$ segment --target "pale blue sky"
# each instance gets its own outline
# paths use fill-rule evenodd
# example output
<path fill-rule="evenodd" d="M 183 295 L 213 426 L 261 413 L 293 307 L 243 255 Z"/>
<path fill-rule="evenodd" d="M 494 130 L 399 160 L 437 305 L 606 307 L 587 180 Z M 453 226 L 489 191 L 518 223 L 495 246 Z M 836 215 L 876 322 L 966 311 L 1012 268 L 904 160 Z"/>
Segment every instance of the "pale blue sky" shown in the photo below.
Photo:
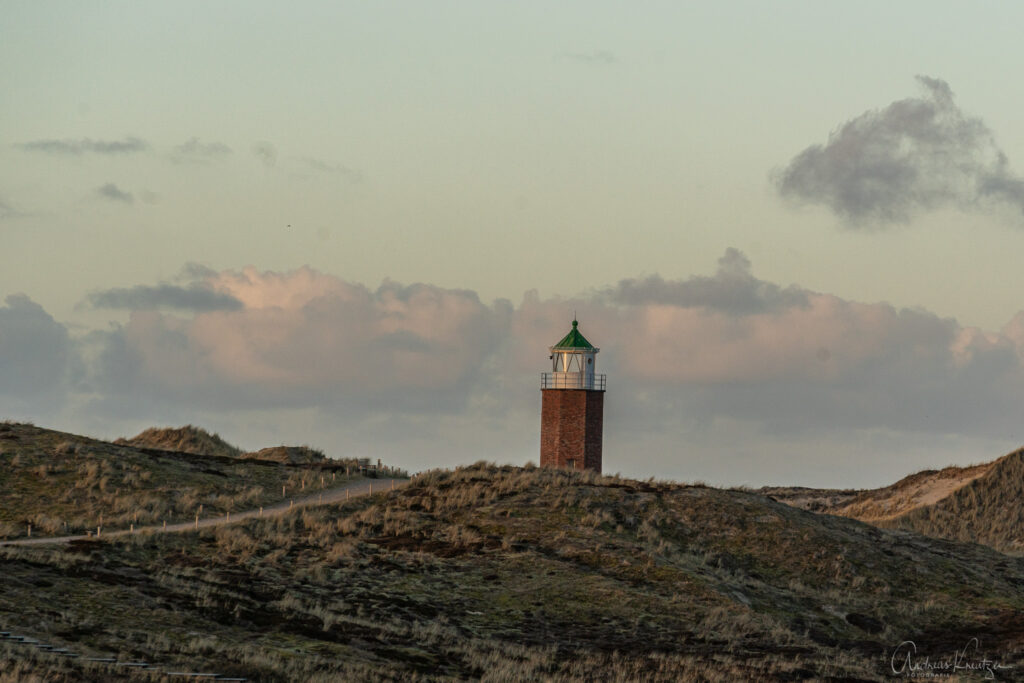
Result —
<path fill-rule="evenodd" d="M 779 197 L 771 178 L 801 152 L 862 113 L 923 95 L 917 74 L 946 80 L 962 113 L 983 121 L 1014 172 L 1024 167 L 1024 88 L 1017 77 L 1023 9 L 1011 3 L 902 2 L 502 3 L 175 2 L 5 2 L 0 14 L 0 298 L 23 291 L 82 344 L 91 332 L 126 323 L 129 311 L 101 309 L 84 303 L 90 292 L 174 282 L 188 262 L 214 269 L 287 272 L 303 266 L 373 290 L 386 280 L 476 292 L 486 306 L 500 297 L 521 308 L 525 292 L 536 289 L 544 302 L 585 301 L 621 280 L 656 275 L 671 281 L 715 274 L 715 263 L 730 246 L 744 252 L 759 280 L 836 296 L 845 301 L 918 308 L 996 333 L 1024 307 L 1024 217 L 1013 207 L 972 208 L 954 204 L 915 211 L 907 223 L 851 226 L 822 203 L 800 207 Z M 73 407 L 54 408 L 53 418 L 103 431 L 129 428 L 78 389 Z M 164 407 L 130 425 L 194 417 Z M 981 446 L 959 442 L 938 452 L 953 460 Z M 694 434 L 679 427 L 651 445 L 662 448 Z M 281 422 L 282 441 L 311 426 Z M 899 437 L 884 452 L 912 447 L 910 437 Z M 990 434 L 999 448 L 1016 438 L 1002 432 Z M 684 476 L 688 467 L 664 466 L 665 475 Z M 927 438 L 967 438 L 930 431 Z M 502 453 L 518 453 L 510 436 Z M 538 372 L 547 355 L 537 348 Z"/>

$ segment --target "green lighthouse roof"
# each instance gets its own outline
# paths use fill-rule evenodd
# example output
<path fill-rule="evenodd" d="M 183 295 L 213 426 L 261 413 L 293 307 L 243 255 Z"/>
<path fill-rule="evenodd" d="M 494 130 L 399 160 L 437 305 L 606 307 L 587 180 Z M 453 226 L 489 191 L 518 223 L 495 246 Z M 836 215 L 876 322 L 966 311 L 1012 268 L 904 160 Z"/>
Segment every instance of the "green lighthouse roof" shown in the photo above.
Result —
<path fill-rule="evenodd" d="M 551 348 L 571 348 L 594 349 L 593 345 L 578 331 L 578 321 L 572 320 L 572 328 L 570 332 L 556 344 Z"/>

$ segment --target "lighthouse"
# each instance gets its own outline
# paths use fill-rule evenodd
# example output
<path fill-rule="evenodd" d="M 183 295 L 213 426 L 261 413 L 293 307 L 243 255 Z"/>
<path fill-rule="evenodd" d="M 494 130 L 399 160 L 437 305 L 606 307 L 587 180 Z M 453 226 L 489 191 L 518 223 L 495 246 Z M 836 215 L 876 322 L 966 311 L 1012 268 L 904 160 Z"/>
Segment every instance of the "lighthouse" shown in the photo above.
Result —
<path fill-rule="evenodd" d="M 602 459 L 603 402 L 606 385 L 606 374 L 596 374 L 596 356 L 599 351 L 578 330 L 578 321 L 574 319 L 569 333 L 553 346 L 549 347 L 552 371 L 541 374 L 542 401 L 540 463 L 542 467 L 554 467 L 570 469 L 590 469 L 601 473 Z"/>

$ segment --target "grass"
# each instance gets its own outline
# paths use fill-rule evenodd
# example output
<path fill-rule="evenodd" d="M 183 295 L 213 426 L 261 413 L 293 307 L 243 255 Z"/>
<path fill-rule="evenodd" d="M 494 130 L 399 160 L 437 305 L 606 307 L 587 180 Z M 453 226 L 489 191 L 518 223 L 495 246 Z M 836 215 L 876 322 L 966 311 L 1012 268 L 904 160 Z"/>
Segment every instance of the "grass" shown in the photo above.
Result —
<path fill-rule="evenodd" d="M 201 668 L 262 680 L 717 680 L 888 679 L 885 654 L 906 638 L 936 648 L 977 635 L 988 652 L 1008 662 L 1024 654 L 1024 562 L 978 545 L 954 543 L 799 510 L 754 493 L 534 468 L 478 465 L 417 476 L 404 489 L 214 529 L 51 547 L 0 548 L 0 627 L 36 635 L 80 650 Z"/>
<path fill-rule="evenodd" d="M 170 451 L 111 443 L 36 427 L 28 424 L 0 423 L 0 538 L 26 537 L 31 524 L 33 536 L 82 534 L 101 525 L 107 530 L 186 521 L 199 513 L 203 518 L 267 505 L 326 486 L 338 485 L 358 475 L 358 462 L 331 460 L 309 463 L 295 463 Z"/>

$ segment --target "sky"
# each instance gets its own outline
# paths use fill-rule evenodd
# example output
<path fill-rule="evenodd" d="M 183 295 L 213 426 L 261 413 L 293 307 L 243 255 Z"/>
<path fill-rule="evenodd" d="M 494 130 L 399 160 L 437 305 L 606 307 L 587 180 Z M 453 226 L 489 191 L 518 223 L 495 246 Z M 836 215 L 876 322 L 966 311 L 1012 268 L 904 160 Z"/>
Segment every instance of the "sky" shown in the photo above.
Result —
<path fill-rule="evenodd" d="M 0 8 L 0 416 L 103 438 L 131 435 L 149 426 L 200 425 L 249 450 L 282 443 L 314 445 L 337 457 L 369 456 L 416 471 L 484 460 L 519 464 L 539 459 L 540 372 L 575 314 L 607 374 L 603 469 L 626 475 L 730 485 L 880 486 L 921 469 L 986 461 L 1019 447 L 1024 436 L 1024 171 L 1024 88 L 1014 76 L 1024 52 L 1017 34 L 1024 8 L 1004 3 L 903 2 L 821 3 L 403 2 L 11 3 Z"/>

